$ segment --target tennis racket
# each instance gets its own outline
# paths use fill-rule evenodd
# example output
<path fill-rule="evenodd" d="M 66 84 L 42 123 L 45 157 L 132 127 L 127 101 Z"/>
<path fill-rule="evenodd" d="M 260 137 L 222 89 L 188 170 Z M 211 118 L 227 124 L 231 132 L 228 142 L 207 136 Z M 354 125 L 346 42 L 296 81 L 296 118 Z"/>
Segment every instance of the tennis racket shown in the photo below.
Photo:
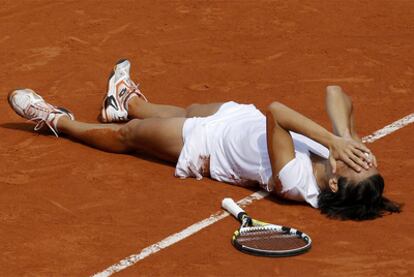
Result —
<path fill-rule="evenodd" d="M 232 239 L 232 244 L 240 251 L 250 254 L 262 256 L 272 256 L 276 257 L 285 256 L 291 256 L 301 254 L 309 250 L 311 247 L 312 242 L 310 237 L 304 233 L 293 228 L 263 222 L 253 219 L 229 197 L 222 200 L 222 207 L 238 219 L 241 223 L 240 228 L 234 232 Z"/>

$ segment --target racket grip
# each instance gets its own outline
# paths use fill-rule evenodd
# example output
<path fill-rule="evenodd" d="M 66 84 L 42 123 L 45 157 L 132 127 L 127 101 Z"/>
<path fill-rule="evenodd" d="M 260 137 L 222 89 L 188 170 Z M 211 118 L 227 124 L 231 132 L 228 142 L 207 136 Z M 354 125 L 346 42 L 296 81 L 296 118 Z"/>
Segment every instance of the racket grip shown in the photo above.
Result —
<path fill-rule="evenodd" d="M 222 208 L 226 210 L 230 213 L 235 217 L 239 219 L 239 215 L 242 213 L 245 214 L 245 211 L 236 204 L 233 199 L 229 198 L 226 198 L 222 200 Z"/>

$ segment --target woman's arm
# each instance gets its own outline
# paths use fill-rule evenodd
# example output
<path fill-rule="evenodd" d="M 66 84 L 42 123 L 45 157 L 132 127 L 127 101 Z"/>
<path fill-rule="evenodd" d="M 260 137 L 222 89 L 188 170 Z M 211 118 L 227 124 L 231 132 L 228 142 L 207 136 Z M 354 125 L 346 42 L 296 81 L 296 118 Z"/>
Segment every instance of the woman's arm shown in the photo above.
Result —
<path fill-rule="evenodd" d="M 326 107 L 328 114 L 333 126 L 334 134 L 343 137 L 351 137 L 357 141 L 361 141 L 360 137 L 357 134 L 355 128 L 353 112 L 353 105 L 351 100 L 349 96 L 344 92 L 340 86 L 333 85 L 327 87 L 326 92 Z"/>
<path fill-rule="evenodd" d="M 269 157 L 272 165 L 272 172 L 276 174 L 291 160 L 295 157 L 293 143 L 289 131 L 293 131 L 304 135 L 316 141 L 330 149 L 330 161 L 334 172 L 336 168 L 336 160 L 342 160 L 355 170 L 360 171 L 362 167 L 366 167 L 364 160 L 366 160 L 365 152 L 369 153 L 369 149 L 361 143 L 349 138 L 343 138 L 333 134 L 318 124 L 301 114 L 278 102 L 274 102 L 268 107 L 267 118 L 267 136 Z"/>
<path fill-rule="evenodd" d="M 353 106 L 351 98 L 344 92 L 340 86 L 332 85 L 327 87 L 326 92 L 326 106 L 329 117 L 332 123 L 333 127 L 334 134 L 342 137 L 351 138 L 359 142 L 362 142 L 356 131 L 353 112 Z M 371 154 L 372 163 L 377 167 L 375 156 Z"/>

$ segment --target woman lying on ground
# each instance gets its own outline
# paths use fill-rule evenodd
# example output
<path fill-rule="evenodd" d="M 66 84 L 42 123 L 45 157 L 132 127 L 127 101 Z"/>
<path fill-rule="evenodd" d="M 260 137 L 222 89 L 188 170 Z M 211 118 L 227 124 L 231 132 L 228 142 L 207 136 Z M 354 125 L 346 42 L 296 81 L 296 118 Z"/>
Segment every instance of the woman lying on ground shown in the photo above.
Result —
<path fill-rule="evenodd" d="M 204 176 L 220 181 L 241 185 L 257 185 L 286 199 L 307 202 L 313 207 L 332 218 L 362 220 L 379 217 L 388 212 L 400 212 L 399 206 L 383 196 L 384 182 L 377 170 L 376 158 L 355 133 L 351 99 L 337 86 L 328 86 L 327 91 L 327 110 L 333 125 L 334 133 L 328 131 L 308 118 L 280 103 L 274 102 L 269 105 L 265 116 L 252 105 L 239 104 L 234 102 L 206 104 L 193 104 L 186 108 L 149 103 L 129 76 L 130 64 L 126 59 L 117 63 L 109 80 L 108 92 L 104 100 L 100 118 L 103 123 L 126 122 L 125 124 L 93 124 L 76 121 L 72 113 L 65 109 L 52 106 L 30 89 L 22 89 L 11 92 L 8 98 L 11 107 L 22 117 L 37 122 L 35 131 L 46 125 L 56 134 L 63 133 L 95 148 L 114 153 L 141 152 L 176 164 L 175 176 L 183 178 L 192 177 L 200 179 Z"/>

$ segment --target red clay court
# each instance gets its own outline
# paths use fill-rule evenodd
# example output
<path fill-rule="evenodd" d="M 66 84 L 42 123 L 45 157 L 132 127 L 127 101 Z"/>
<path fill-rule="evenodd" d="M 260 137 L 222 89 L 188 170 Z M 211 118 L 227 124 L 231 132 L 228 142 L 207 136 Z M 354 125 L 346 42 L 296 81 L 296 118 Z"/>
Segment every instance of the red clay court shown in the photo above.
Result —
<path fill-rule="evenodd" d="M 365 136 L 414 112 L 414 2 L 409 0 L 336 1 L 135 1 L 5 1 L 0 6 L 0 94 L 0 158 L 0 276 L 89 276 L 102 271 L 129 256 L 220 211 L 221 200 L 225 197 L 242 199 L 255 191 L 210 180 L 180 179 L 173 177 L 173 166 L 129 155 L 118 155 L 101 152 L 63 138 L 58 139 L 47 132 L 32 133 L 34 126 L 18 117 L 8 105 L 6 95 L 15 88 L 29 87 L 39 92 L 48 101 L 71 109 L 78 119 L 96 123 L 110 70 L 119 58 L 128 58 L 132 64 L 132 77 L 152 102 L 182 105 L 233 100 L 253 104 L 262 109 L 275 100 L 285 103 L 327 127 L 328 119 L 324 111 L 324 89 L 329 84 L 339 84 L 352 96 L 356 109 L 356 121 L 361 135 Z M 370 144 L 386 182 L 385 195 L 405 205 L 402 213 L 364 222 L 330 220 L 309 206 L 281 202 L 272 196 L 255 202 L 245 208 L 251 215 L 265 221 L 297 227 L 310 235 L 314 241 L 312 251 L 300 256 L 277 259 L 255 257 L 237 252 L 230 243 L 231 234 L 238 225 L 235 219 L 228 217 L 152 255 L 113 275 L 123 276 L 412 276 L 414 272 L 414 185 L 414 128 L 411 124 Z"/>

